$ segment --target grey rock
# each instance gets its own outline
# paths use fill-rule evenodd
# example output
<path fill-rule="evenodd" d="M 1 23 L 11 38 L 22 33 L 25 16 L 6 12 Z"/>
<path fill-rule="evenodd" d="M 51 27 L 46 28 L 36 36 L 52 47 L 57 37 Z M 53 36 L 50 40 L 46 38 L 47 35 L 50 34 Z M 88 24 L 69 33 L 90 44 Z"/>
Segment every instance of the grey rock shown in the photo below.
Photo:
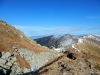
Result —
<path fill-rule="evenodd" d="M 23 35 L 20 35 L 20 38 L 23 39 Z"/>
<path fill-rule="evenodd" d="M 11 53 L 9 52 L 7 52 L 3 54 L 1 58 L 6 59 L 11 56 Z"/>
<path fill-rule="evenodd" d="M 24 57 L 26 61 L 30 64 L 31 68 L 35 67 L 35 65 L 38 69 L 39 68 L 45 65 L 49 59 L 50 59 L 58 55 L 59 54 L 56 54 L 52 52 L 42 52 L 39 54 L 35 53 L 32 51 L 26 49 L 20 48 L 22 49 L 18 49 L 18 51 L 12 52 L 5 52 L 7 53 L 2 52 L 2 57 L 0 59 L 0 66 L 1 66 L 6 69 L 10 69 L 11 65 L 12 66 L 13 63 L 14 65 L 11 69 L 12 70 L 10 74 L 11 75 L 15 75 L 24 73 L 31 72 L 31 69 L 25 68 L 23 69 L 21 68 L 19 63 L 15 62 L 17 60 L 15 56 L 14 58 L 15 55 L 20 55 L 23 59 Z M 6 71 L 5 72 L 6 74 Z"/>
<path fill-rule="evenodd" d="M 1 58 L 0 59 L 0 65 L 7 63 L 6 62 L 6 60 Z"/>
<path fill-rule="evenodd" d="M 19 67 L 18 66 L 16 72 L 19 73 L 23 70 Z"/>
<path fill-rule="evenodd" d="M 17 60 L 16 57 L 13 57 L 12 60 L 15 61 Z"/>
<path fill-rule="evenodd" d="M 11 55 L 15 55 L 13 56 L 20 55 L 16 52 L 12 52 Z"/>
<path fill-rule="evenodd" d="M 3 68 L 6 69 L 10 67 L 6 65 L 2 65 Z"/>
<path fill-rule="evenodd" d="M 13 49 L 17 52 L 19 50 L 17 49 Z"/>
<path fill-rule="evenodd" d="M 10 60 L 10 61 L 13 65 L 14 61 L 14 60 Z"/>
<path fill-rule="evenodd" d="M 12 66 L 12 62 L 7 62 L 6 65 L 8 66 Z"/>
<path fill-rule="evenodd" d="M 27 68 L 24 68 L 23 71 L 25 73 L 32 71 L 31 70 Z"/>

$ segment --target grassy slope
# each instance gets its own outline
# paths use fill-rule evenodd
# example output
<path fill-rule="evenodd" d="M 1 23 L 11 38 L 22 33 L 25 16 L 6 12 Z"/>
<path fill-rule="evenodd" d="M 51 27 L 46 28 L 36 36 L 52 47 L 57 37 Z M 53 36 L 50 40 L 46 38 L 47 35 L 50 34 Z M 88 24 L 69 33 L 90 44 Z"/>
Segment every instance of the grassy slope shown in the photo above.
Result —
<path fill-rule="evenodd" d="M 13 48 L 12 48 L 15 42 L 18 46 L 19 44 L 19 47 L 22 47 L 30 50 L 34 50 L 34 52 L 38 52 L 36 53 L 40 52 L 44 51 L 42 52 L 47 51 L 49 51 L 47 49 L 38 45 L 37 45 L 35 41 L 31 39 L 31 40 L 26 37 L 23 33 L 13 27 L 9 25 L 4 25 L 0 24 L 0 51 L 7 51 L 11 50 L 12 52 Z M 23 38 L 21 39 L 20 35 L 21 36 L 22 34 Z"/>
<path fill-rule="evenodd" d="M 100 64 L 100 50 L 99 46 L 100 48 L 100 43 L 96 41 L 91 39 L 86 39 L 91 42 L 93 43 L 91 44 L 87 42 L 86 42 L 79 44 L 76 45 L 76 48 L 82 51 L 86 54 L 87 58 L 93 59 L 95 61 L 99 64 Z M 96 45 L 98 46 L 95 46 Z"/>

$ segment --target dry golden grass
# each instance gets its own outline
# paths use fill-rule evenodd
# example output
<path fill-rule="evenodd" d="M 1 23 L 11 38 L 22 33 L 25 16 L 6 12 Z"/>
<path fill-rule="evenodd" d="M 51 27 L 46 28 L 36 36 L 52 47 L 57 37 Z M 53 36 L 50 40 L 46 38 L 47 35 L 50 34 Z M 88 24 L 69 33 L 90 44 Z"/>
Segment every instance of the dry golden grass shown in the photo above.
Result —
<path fill-rule="evenodd" d="M 23 58 L 17 55 L 16 57 L 17 59 L 16 63 L 17 62 L 18 62 L 22 68 L 31 68 L 31 67 L 27 61 Z"/>
<path fill-rule="evenodd" d="M 42 52 L 47 52 L 48 50 L 47 49 L 40 46 L 36 44 L 33 45 L 26 41 L 22 42 L 18 41 L 17 43 L 22 47 L 27 49 L 32 50 L 37 53 Z"/>
<path fill-rule="evenodd" d="M 95 56 L 100 57 L 100 48 L 96 47 L 96 46 L 85 43 L 82 44 L 78 45 L 76 45 L 76 47 L 77 49 L 85 51 L 87 53 L 89 53 Z"/>
<path fill-rule="evenodd" d="M 13 27 L 9 25 L 4 25 L 0 24 L 0 39 L 1 37 L 0 42 L 0 51 L 13 51 L 13 48 L 12 48 L 15 42 L 18 46 L 19 44 L 19 47 L 25 48 L 29 50 L 33 50 L 35 52 L 40 53 L 38 52 L 42 52 L 49 51 L 47 49 L 36 44 L 37 43 L 33 40 L 30 41 L 34 44 L 31 44 L 29 39 L 21 32 Z M 20 36 L 21 34 L 23 37 L 22 39 Z"/>
<path fill-rule="evenodd" d="M 0 52 L 4 50 L 5 50 L 5 48 L 1 42 L 0 44 Z"/>
<path fill-rule="evenodd" d="M 100 44 L 96 41 L 91 39 L 87 39 L 87 40 L 92 42 L 93 43 L 95 44 L 90 44 L 87 42 L 85 42 L 81 44 L 77 44 L 76 47 L 77 49 L 84 52 L 86 56 L 86 58 L 88 58 L 93 60 L 97 63 L 100 64 L 100 47 L 99 49 Z M 98 46 L 95 46 L 96 45 Z"/>

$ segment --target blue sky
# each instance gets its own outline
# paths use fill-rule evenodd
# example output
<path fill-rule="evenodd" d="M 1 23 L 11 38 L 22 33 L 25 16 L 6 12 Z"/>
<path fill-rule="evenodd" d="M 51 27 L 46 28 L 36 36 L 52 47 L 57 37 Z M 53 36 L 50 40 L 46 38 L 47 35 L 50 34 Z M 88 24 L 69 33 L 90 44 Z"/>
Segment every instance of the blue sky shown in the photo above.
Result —
<path fill-rule="evenodd" d="M 22 31 L 28 36 L 35 36 L 52 35 L 70 34 L 77 35 L 94 34 L 100 34 L 100 0 L 0 0 L 0 19 L 4 20 L 8 23 L 14 26 L 18 29 Z"/>

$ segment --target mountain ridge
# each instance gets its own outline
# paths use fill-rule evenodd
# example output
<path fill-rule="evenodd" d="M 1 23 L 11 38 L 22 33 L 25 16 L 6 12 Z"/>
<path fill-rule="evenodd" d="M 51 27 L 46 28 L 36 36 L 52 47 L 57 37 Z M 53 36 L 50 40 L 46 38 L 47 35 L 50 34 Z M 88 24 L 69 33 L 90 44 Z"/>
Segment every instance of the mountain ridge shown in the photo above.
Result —
<path fill-rule="evenodd" d="M 46 46 L 50 48 L 55 47 L 55 48 L 60 47 L 62 47 L 65 43 L 65 45 L 69 45 L 75 42 L 74 40 L 78 38 L 75 36 L 73 36 L 69 34 L 66 34 L 64 35 L 60 36 L 62 35 L 57 36 L 51 35 L 46 37 L 35 39 L 34 40 L 39 44 L 43 46 Z"/>

